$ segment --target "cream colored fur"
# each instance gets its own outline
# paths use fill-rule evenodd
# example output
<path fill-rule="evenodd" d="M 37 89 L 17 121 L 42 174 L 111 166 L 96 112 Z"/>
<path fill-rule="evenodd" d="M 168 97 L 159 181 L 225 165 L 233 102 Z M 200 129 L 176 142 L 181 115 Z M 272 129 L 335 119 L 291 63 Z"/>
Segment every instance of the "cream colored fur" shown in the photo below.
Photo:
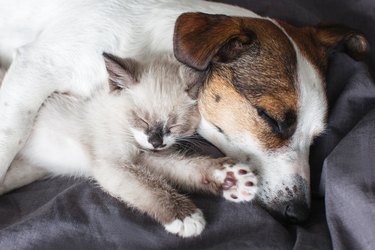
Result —
<path fill-rule="evenodd" d="M 69 95 L 55 94 L 48 98 L 40 111 L 31 135 L 12 163 L 3 183 L 0 184 L 0 194 L 7 192 L 45 177 L 59 175 L 85 177 L 95 180 L 106 192 L 130 206 L 148 214 L 164 225 L 166 230 L 182 237 L 198 236 L 204 228 L 205 222 L 202 212 L 186 197 L 178 193 L 172 186 L 178 186 L 190 191 L 200 191 L 223 195 L 226 199 L 236 202 L 249 201 L 254 198 L 257 190 L 257 179 L 246 165 L 233 163 L 226 159 L 213 159 L 206 157 L 188 157 L 175 153 L 154 153 L 149 151 L 149 143 L 138 138 L 138 133 L 143 134 L 142 138 L 148 138 L 145 130 L 138 129 L 136 134 L 131 118 L 134 112 L 141 112 L 149 114 L 147 122 L 151 123 L 155 120 L 166 126 L 172 114 L 178 124 L 171 123 L 175 130 L 165 137 L 166 149 L 176 142 L 179 136 L 192 136 L 198 124 L 200 115 L 192 110 L 197 109 L 196 101 L 191 98 L 186 90 L 186 77 L 193 77 L 170 57 L 156 58 L 140 72 L 137 80 L 116 61 L 107 58 L 107 66 L 111 80 L 121 85 L 124 89 L 111 90 L 101 88 L 91 99 L 84 99 Z M 230 177 L 231 185 L 223 190 L 223 186 L 227 181 L 227 174 L 232 171 L 237 173 Z M 190 116 L 183 123 L 179 122 L 179 116 Z M 239 170 L 247 172 L 239 175 Z M 248 187 L 246 183 L 254 184 Z"/>

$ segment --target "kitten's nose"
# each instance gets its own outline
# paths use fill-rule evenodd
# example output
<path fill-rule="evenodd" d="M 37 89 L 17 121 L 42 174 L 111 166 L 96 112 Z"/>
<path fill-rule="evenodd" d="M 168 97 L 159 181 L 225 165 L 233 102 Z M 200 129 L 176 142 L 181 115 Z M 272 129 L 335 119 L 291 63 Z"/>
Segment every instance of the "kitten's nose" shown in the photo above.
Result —
<path fill-rule="evenodd" d="M 163 138 L 158 134 L 154 134 L 152 135 L 148 138 L 148 142 L 155 148 L 156 148 L 160 147 L 163 143 Z"/>

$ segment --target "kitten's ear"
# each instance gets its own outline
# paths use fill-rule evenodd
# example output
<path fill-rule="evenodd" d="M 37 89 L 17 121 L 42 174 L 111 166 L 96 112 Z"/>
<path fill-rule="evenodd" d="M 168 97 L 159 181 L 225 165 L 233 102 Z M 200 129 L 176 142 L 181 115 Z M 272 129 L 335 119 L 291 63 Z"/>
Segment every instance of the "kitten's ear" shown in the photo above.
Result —
<path fill-rule="evenodd" d="M 115 90 L 127 88 L 139 82 L 140 75 L 140 71 L 141 67 L 139 63 L 134 59 L 128 58 L 123 59 L 108 53 L 103 53 L 104 60 L 109 77 L 110 90 L 113 91 Z"/>
<path fill-rule="evenodd" d="M 207 77 L 207 71 L 199 71 L 181 64 L 180 69 L 180 73 L 183 80 L 186 85 L 185 89 L 188 95 L 193 99 L 197 99 Z"/>

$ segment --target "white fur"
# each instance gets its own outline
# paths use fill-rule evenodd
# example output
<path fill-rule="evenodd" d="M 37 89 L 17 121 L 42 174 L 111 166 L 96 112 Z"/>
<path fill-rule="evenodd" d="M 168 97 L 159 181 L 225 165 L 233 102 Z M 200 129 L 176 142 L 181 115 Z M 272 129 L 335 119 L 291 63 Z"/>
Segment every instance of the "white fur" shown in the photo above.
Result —
<path fill-rule="evenodd" d="M 220 169 L 214 171 L 214 175 L 220 182 L 224 183 L 226 177 L 227 179 L 228 172 L 233 172 L 234 176 L 236 180 L 236 184 L 227 190 L 223 190 L 223 197 L 228 200 L 237 203 L 242 202 L 246 202 L 250 201 L 254 198 L 257 193 L 258 187 L 257 182 L 257 178 L 247 165 L 240 163 L 234 165 L 224 164 L 224 169 L 218 170 Z M 240 174 L 239 170 L 244 170 L 248 173 L 244 174 Z M 252 182 L 253 186 L 247 186 L 246 183 L 248 182 Z"/>
<path fill-rule="evenodd" d="M 114 91 L 98 90 L 92 98 L 84 99 L 62 94 L 54 94 L 46 100 L 39 113 L 33 128 L 33 132 L 17 155 L 6 175 L 4 182 L 0 183 L 0 194 L 22 186 L 48 175 L 84 176 L 94 179 L 103 189 L 114 197 L 139 210 L 145 212 L 165 224 L 165 217 L 176 220 L 165 226 L 166 230 L 182 237 L 192 237 L 200 234 L 206 225 L 202 212 L 198 209 L 180 220 L 170 206 L 178 194 L 164 178 L 169 176 L 176 170 L 171 170 L 172 166 L 183 163 L 184 155 L 172 160 L 173 156 L 158 155 L 159 159 L 173 162 L 169 164 L 162 164 L 161 168 L 167 173 L 163 176 L 158 175 L 153 168 L 158 168 L 158 161 L 142 165 L 140 162 L 152 157 L 151 153 L 141 152 L 136 143 L 149 147 L 145 132 L 132 127 L 137 124 L 132 115 L 137 111 L 142 111 L 149 116 L 147 124 L 151 125 L 155 121 L 169 126 L 196 127 L 200 115 L 197 113 L 189 119 L 180 119 L 180 116 L 196 107 L 196 102 L 185 92 L 186 86 L 177 72 L 180 68 L 179 64 L 169 58 L 163 59 L 157 58 L 154 62 L 143 70 L 137 83 L 130 83 L 125 89 Z M 170 133 L 168 143 L 174 141 L 173 137 L 178 137 L 187 132 L 182 129 Z M 178 206 L 195 206 L 187 199 L 181 199 Z M 193 177 L 200 182 L 205 173 L 197 171 Z M 173 177 L 171 181 L 186 183 L 187 175 L 179 180 Z M 111 74 L 111 67 L 115 61 L 109 60 L 107 65 Z M 199 161 L 200 158 L 184 159 L 189 162 Z M 156 110 L 152 104 L 162 102 Z M 127 72 L 124 68 L 115 78 Z M 192 135 L 196 130 L 192 129 L 188 135 Z M 167 121 L 170 116 L 174 117 L 173 121 Z M 175 74 L 169 74 L 174 68 Z M 208 160 L 216 164 L 215 159 Z"/>
<path fill-rule="evenodd" d="M 107 76 L 101 54 L 104 51 L 124 57 L 142 57 L 150 52 L 171 52 L 174 23 L 178 15 L 187 11 L 199 11 L 208 13 L 246 16 L 262 18 L 252 12 L 238 7 L 204 1 L 154 0 L 145 1 L 137 0 L 126 1 L 112 0 L 35 0 L 31 2 L 26 0 L 11 1 L 7 0 L 0 0 L 0 59 L 7 64 L 12 61 L 0 92 L 0 168 L 0 181 L 4 175 L 11 161 L 25 142 L 37 113 L 44 100 L 54 91 L 67 92 L 82 97 L 88 97 L 107 82 Z M 290 144 L 276 151 L 262 147 L 254 135 L 224 136 L 208 121 L 203 118 L 199 130 L 200 134 L 213 143 L 230 156 L 245 161 L 249 156 L 252 164 L 261 166 L 262 175 L 269 183 L 269 188 L 275 192 L 270 195 L 270 199 L 276 197 L 280 185 L 292 186 L 293 182 L 289 177 L 297 174 L 308 180 L 309 176 L 308 162 L 309 146 L 314 136 L 324 128 L 323 119 L 326 112 L 322 83 L 315 70 L 294 45 L 297 55 L 299 105 L 297 129 Z M 85 154 L 80 153 L 79 147 L 65 138 L 64 144 L 71 143 L 77 148 L 75 153 L 80 162 L 84 162 Z M 56 154 L 51 147 L 51 155 Z M 145 138 L 139 138 L 143 143 Z"/>
<path fill-rule="evenodd" d="M 178 15 L 187 11 L 199 11 L 211 13 L 225 13 L 231 15 L 240 15 L 257 16 L 253 13 L 244 9 L 222 4 L 199 1 L 182 2 L 175 0 L 158 1 L 154 0 L 144 1 L 137 0 L 129 1 L 107 0 L 109 1 L 91 0 L 80 1 L 70 0 L 65 1 L 59 0 L 38 0 L 31 2 L 24 0 L 12 1 L 0 0 L 0 29 L 2 33 L 0 41 L 0 54 L 4 61 L 8 61 L 14 58 L 10 68 L 4 80 L 3 86 L 0 92 L 0 120 L 5 121 L 0 124 L 0 145 L 7 145 L 0 147 L 0 179 L 3 177 L 11 161 L 23 144 L 18 142 L 24 140 L 30 132 L 31 126 L 38 110 L 43 101 L 54 91 L 67 92 L 81 96 L 89 96 L 93 91 L 106 82 L 106 73 L 101 54 L 104 51 L 124 57 L 129 57 L 146 55 L 150 51 L 172 51 L 172 38 L 174 23 Z M 14 57 L 16 49 L 18 53 Z"/>
<path fill-rule="evenodd" d="M 24 148 L 19 154 L 31 161 L 33 165 L 40 166 L 49 166 L 48 171 L 57 175 L 69 175 L 90 176 L 90 169 L 91 159 L 88 150 L 83 146 L 78 137 L 72 136 L 64 131 L 60 131 L 55 127 L 49 127 L 42 124 L 31 136 L 31 138 Z M 66 121 L 61 121 L 63 126 Z"/>
<path fill-rule="evenodd" d="M 195 101 L 186 94 L 182 78 L 175 74 L 167 77 L 165 71 L 178 71 L 180 66 L 169 57 L 163 56 L 150 63 L 142 73 L 138 83 L 132 85 L 118 93 L 112 93 L 105 89 L 98 90 L 92 98 L 86 100 L 79 97 L 55 94 L 48 98 L 41 109 L 33 128 L 33 132 L 18 155 L 22 158 L 26 159 L 34 165 L 45 168 L 53 175 L 69 175 L 92 176 L 92 168 L 96 160 L 114 162 L 131 162 L 138 151 L 135 141 L 144 149 L 155 149 L 148 141 L 148 137 L 143 130 L 136 128 L 130 123 L 132 111 L 136 110 L 144 112 L 150 115 L 151 119 L 166 124 L 173 111 L 179 112 L 178 117 L 195 107 Z M 164 149 L 172 144 L 178 134 L 170 133 L 165 140 L 166 146 L 160 149 Z"/>
<path fill-rule="evenodd" d="M 42 108 L 34 125 L 33 132 L 23 148 L 19 153 L 19 157 L 30 162 L 31 164 L 45 168 L 52 175 L 86 176 L 92 176 L 92 168 L 97 160 L 117 161 L 122 158 L 131 160 L 133 156 L 137 151 L 132 141 L 132 136 L 129 130 L 128 117 L 128 111 L 132 104 L 126 96 L 112 96 L 105 91 L 101 91 L 89 101 L 81 100 L 75 97 L 63 96 L 55 95 L 46 102 L 44 107 Z M 117 122 L 108 123 L 109 119 Z M 108 131 L 114 131 L 109 134 Z"/>
<path fill-rule="evenodd" d="M 296 130 L 289 145 L 282 148 L 277 152 L 274 152 L 265 157 L 262 164 L 268 164 L 274 167 L 270 170 L 272 168 L 264 168 L 265 176 L 269 184 L 270 189 L 276 191 L 281 189 L 283 184 L 288 187 L 291 187 L 295 184 L 286 176 L 298 175 L 308 181 L 310 180 L 309 155 L 310 146 L 314 138 L 323 132 L 325 127 L 325 117 L 327 113 L 327 102 L 324 88 L 324 84 L 321 77 L 310 61 L 303 56 L 298 47 L 288 34 L 278 25 L 288 38 L 293 45 L 297 56 L 297 86 L 299 99 L 298 106 L 298 118 Z M 269 195 L 277 198 L 277 191 Z M 308 192 L 305 197 L 310 197 Z M 305 191 L 309 192 L 309 189 Z"/>
<path fill-rule="evenodd" d="M 199 235 L 203 230 L 205 227 L 206 223 L 201 210 L 197 208 L 197 211 L 191 215 L 186 217 L 183 220 L 177 219 L 170 223 L 165 225 L 164 226 L 166 230 L 167 231 L 171 233 L 176 234 L 182 237 L 190 237 Z"/>
<path fill-rule="evenodd" d="M 287 187 L 292 190 L 295 183 L 291 177 L 296 175 L 300 176 L 309 183 L 310 178 L 309 159 L 309 149 L 314 137 L 323 132 L 325 125 L 324 121 L 327 111 L 326 97 L 323 86 L 322 80 L 318 73 L 311 63 L 302 55 L 299 49 L 287 33 L 275 22 L 269 19 L 283 31 L 292 43 L 296 52 L 297 58 L 297 73 L 298 79 L 296 83 L 299 98 L 297 120 L 297 128 L 289 144 L 277 150 L 270 150 L 261 146 L 261 144 L 256 137 L 248 134 L 241 134 L 240 136 L 224 135 L 217 130 L 217 128 L 203 117 L 200 124 L 198 132 L 222 150 L 228 155 L 244 162 L 248 159 L 250 164 L 259 167 L 263 181 L 267 181 L 267 198 L 262 197 L 264 200 L 283 199 L 278 193 L 279 190 L 283 190 Z M 306 193 L 306 199 L 310 194 Z M 308 186 L 306 192 L 309 192 Z"/>
<path fill-rule="evenodd" d="M 152 150 L 156 150 L 156 151 L 163 150 L 171 146 L 175 143 L 175 138 L 171 136 L 165 135 L 163 137 L 163 144 L 165 144 L 165 146 L 156 148 L 156 149 L 154 147 L 148 140 L 148 136 L 142 131 L 138 129 L 132 128 L 131 130 L 134 136 L 134 138 L 137 142 L 143 149 Z"/>
<path fill-rule="evenodd" d="M 145 149 L 152 150 L 154 147 L 148 142 L 148 138 L 146 134 L 142 131 L 138 129 L 132 128 L 131 127 L 131 132 L 132 132 L 136 141 L 141 147 Z"/>

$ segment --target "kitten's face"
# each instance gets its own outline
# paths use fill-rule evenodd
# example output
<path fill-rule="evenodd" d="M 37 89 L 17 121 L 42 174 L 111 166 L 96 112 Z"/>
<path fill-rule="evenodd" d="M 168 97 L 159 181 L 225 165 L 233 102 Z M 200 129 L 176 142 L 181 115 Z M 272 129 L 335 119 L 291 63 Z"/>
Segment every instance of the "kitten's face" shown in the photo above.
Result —
<path fill-rule="evenodd" d="M 202 82 L 196 73 L 176 62 L 175 59 L 168 55 L 159 57 L 151 58 L 149 62 L 143 65 L 132 59 L 122 59 L 109 54 L 104 54 L 104 58 L 109 75 L 110 89 L 117 93 L 122 93 L 124 98 L 132 104 L 127 103 L 131 110 L 127 109 L 129 120 L 130 130 L 139 147 L 148 150 L 158 151 L 168 148 L 181 138 L 193 135 L 197 128 L 200 121 L 200 114 L 198 110 L 196 99 L 197 93 Z"/>
<path fill-rule="evenodd" d="M 135 140 L 142 149 L 157 151 L 165 149 L 176 143 L 179 139 L 193 135 L 195 132 L 199 123 L 200 116 L 196 105 L 185 107 L 177 107 L 179 110 L 171 109 L 168 115 L 164 116 L 160 114 L 151 113 L 140 108 L 132 110 L 130 122 L 132 127 L 131 130 Z"/>
<path fill-rule="evenodd" d="M 180 138 L 190 136 L 194 134 L 200 120 L 200 115 L 197 105 L 197 101 L 193 99 L 186 81 L 184 68 L 180 68 L 179 65 L 167 58 L 159 58 L 144 66 L 143 70 L 138 79 L 138 83 L 129 88 L 127 92 L 132 100 L 133 105 L 130 114 L 130 123 L 133 136 L 138 145 L 143 149 L 157 151 L 166 149 L 178 141 Z"/>

